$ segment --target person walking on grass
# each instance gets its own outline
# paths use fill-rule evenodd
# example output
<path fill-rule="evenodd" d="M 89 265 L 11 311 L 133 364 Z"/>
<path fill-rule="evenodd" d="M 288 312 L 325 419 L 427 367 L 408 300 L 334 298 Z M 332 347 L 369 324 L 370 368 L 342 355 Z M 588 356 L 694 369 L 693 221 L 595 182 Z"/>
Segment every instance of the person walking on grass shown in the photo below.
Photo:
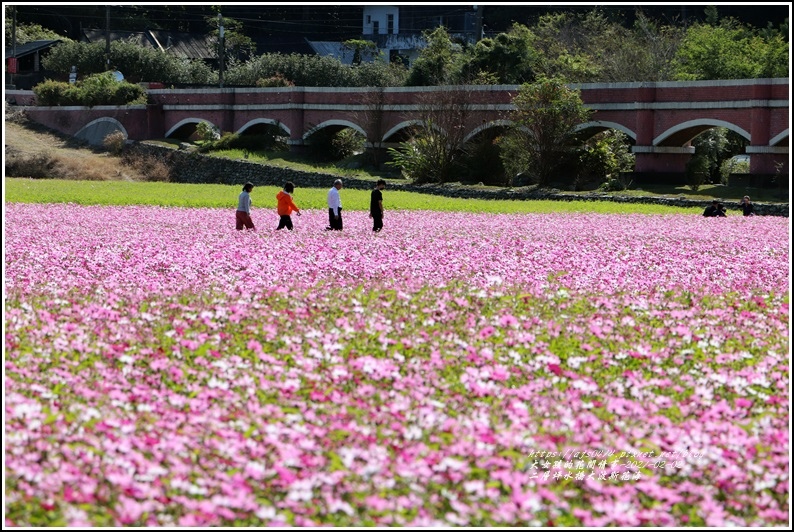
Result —
<path fill-rule="evenodd" d="M 251 182 L 246 182 L 242 190 L 238 197 L 238 205 L 236 213 L 236 229 L 241 231 L 244 227 L 247 229 L 255 229 L 255 228 L 250 215 L 250 211 L 252 203 L 250 196 L 250 192 L 252 191 L 254 186 Z"/>
<path fill-rule="evenodd" d="M 343 185 L 341 179 L 336 179 L 328 193 L 327 197 L 327 201 L 329 212 L 329 224 L 326 230 L 334 230 L 341 231 L 343 228 L 343 223 L 341 215 L 342 205 L 341 198 L 339 192 Z"/>
<path fill-rule="evenodd" d="M 293 225 L 291 217 L 292 212 L 296 212 L 299 217 L 302 214 L 295 204 L 291 195 L 294 190 L 294 184 L 291 182 L 286 182 L 282 190 L 276 195 L 277 203 L 277 211 L 280 216 L 280 220 L 276 230 L 280 230 L 286 227 L 288 230 L 293 231 Z"/>
<path fill-rule="evenodd" d="M 385 187 L 385 182 L 382 178 L 377 181 L 376 188 L 371 192 L 370 213 L 369 217 L 373 219 L 373 232 L 380 232 L 383 227 L 383 216 L 384 212 L 382 191 Z"/>

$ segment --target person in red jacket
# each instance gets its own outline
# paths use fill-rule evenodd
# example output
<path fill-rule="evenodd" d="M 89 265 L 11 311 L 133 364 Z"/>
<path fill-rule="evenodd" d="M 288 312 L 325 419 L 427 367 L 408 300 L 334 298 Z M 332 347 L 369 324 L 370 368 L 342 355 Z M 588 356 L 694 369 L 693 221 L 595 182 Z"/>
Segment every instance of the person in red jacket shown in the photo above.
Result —
<path fill-rule="evenodd" d="M 293 201 L 291 194 L 294 192 L 294 184 L 291 182 L 286 182 L 282 191 L 279 192 L 276 196 L 278 202 L 277 211 L 280 216 L 279 226 L 275 229 L 279 230 L 285 228 L 291 231 L 293 230 L 293 225 L 291 217 L 291 213 L 295 211 L 299 217 L 302 214 Z"/>

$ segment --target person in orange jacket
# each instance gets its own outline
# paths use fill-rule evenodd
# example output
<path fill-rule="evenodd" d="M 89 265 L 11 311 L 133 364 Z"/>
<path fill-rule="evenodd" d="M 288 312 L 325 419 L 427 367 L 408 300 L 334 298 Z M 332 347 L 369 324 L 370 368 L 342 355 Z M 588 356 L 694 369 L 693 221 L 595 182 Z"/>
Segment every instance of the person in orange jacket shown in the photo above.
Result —
<path fill-rule="evenodd" d="M 279 192 L 276 196 L 278 202 L 277 211 L 280 216 L 279 226 L 275 229 L 279 230 L 285 228 L 291 231 L 293 230 L 293 225 L 291 217 L 291 213 L 295 211 L 299 217 L 302 214 L 293 201 L 291 194 L 294 192 L 294 184 L 291 182 L 286 182 L 282 191 Z"/>

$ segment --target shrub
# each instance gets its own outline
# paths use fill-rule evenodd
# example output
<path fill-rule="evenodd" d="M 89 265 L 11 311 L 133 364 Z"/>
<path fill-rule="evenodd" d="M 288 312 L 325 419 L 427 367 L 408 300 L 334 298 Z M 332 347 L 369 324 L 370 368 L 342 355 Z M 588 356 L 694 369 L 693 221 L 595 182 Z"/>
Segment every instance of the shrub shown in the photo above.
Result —
<path fill-rule="evenodd" d="M 600 189 L 610 191 L 627 189 L 628 181 L 621 176 L 621 172 L 630 172 L 634 169 L 635 157 L 630 150 L 630 142 L 627 135 L 615 130 L 607 130 L 598 133 L 587 140 L 577 151 L 578 156 L 573 162 L 574 186 L 578 187 L 586 183 L 597 185 Z"/>
<path fill-rule="evenodd" d="M 703 184 L 707 182 L 709 176 L 710 162 L 706 157 L 694 155 L 686 165 L 686 180 L 688 185 L 692 191 L 698 191 Z"/>
<path fill-rule="evenodd" d="M 364 143 L 364 139 L 362 135 L 349 127 L 339 131 L 334 131 L 329 128 L 325 128 L 311 135 L 308 149 L 310 156 L 319 161 L 337 161 L 346 158 L 363 149 Z"/>
<path fill-rule="evenodd" d="M 6 100 L 4 110 L 4 114 L 6 122 L 10 122 L 14 123 L 23 124 L 28 121 L 28 117 L 26 112 L 24 108 L 17 107 L 10 105 Z"/>
<path fill-rule="evenodd" d="M 115 89 L 114 85 L 118 84 L 111 72 L 103 72 L 105 73 L 92 75 L 87 77 L 82 81 L 75 85 L 80 89 L 80 98 L 84 106 L 110 105 L 113 100 Z"/>
<path fill-rule="evenodd" d="M 58 105 L 69 106 L 80 106 L 84 105 L 84 98 L 82 89 L 77 85 L 69 85 L 64 91 L 61 96 L 61 101 Z"/>
<path fill-rule="evenodd" d="M 206 142 L 212 142 L 217 140 L 221 138 L 220 131 L 218 127 L 206 121 L 202 121 L 197 124 L 196 130 L 196 134 L 199 139 Z"/>
<path fill-rule="evenodd" d="M 482 182 L 486 185 L 502 186 L 510 184 L 501 159 L 498 143 L 498 139 L 492 139 L 487 137 L 478 139 L 473 142 L 461 163 L 464 168 L 464 175 L 468 180 Z"/>
<path fill-rule="evenodd" d="M 48 106 L 57 106 L 78 105 L 85 106 L 108 105 L 126 105 L 146 103 L 146 93 L 142 87 L 123 81 L 116 81 L 111 72 L 102 72 L 104 73 L 89 76 L 74 84 L 59 81 L 47 80 L 33 87 L 37 105 Z"/>
<path fill-rule="evenodd" d="M 70 87 L 69 83 L 47 79 L 41 83 L 35 85 L 32 89 L 36 98 L 36 104 L 40 106 L 55 106 L 62 105 L 62 99 L 64 94 Z"/>
<path fill-rule="evenodd" d="M 328 87 L 353 86 L 354 71 L 348 66 L 341 63 L 338 59 L 328 56 L 293 54 L 268 53 L 253 58 L 246 62 L 230 66 L 225 75 L 226 82 L 231 85 L 250 86 L 255 86 L 258 80 L 281 76 L 298 86 L 317 87 Z"/>
<path fill-rule="evenodd" d="M 159 182 L 170 182 L 170 166 L 162 158 L 152 155 L 148 155 L 135 152 L 130 152 L 122 158 L 122 164 L 135 170 L 136 173 L 143 176 L 146 181 Z"/>
<path fill-rule="evenodd" d="M 417 135 L 406 142 L 400 143 L 399 149 L 391 148 L 387 150 L 391 158 L 385 165 L 400 169 L 403 176 L 417 184 L 437 182 L 443 182 L 443 176 L 440 172 L 437 162 L 440 158 L 432 156 L 437 150 L 439 144 L 429 135 Z"/>
<path fill-rule="evenodd" d="M 170 168 L 167 163 L 155 157 L 148 157 L 144 162 L 144 174 L 148 179 L 149 181 L 164 182 L 170 182 Z"/>
<path fill-rule="evenodd" d="M 276 73 L 275 75 L 265 78 L 261 78 L 256 81 L 256 87 L 290 87 L 294 86 L 294 83 L 286 78 L 280 73 Z"/>
<path fill-rule="evenodd" d="M 103 181 L 123 178 L 117 159 L 112 157 L 92 158 L 63 156 L 52 152 L 41 152 L 30 155 L 15 153 L 8 153 L 5 162 L 5 175 L 9 177 L 21 177 L 39 179 L 63 179 L 70 180 Z"/>
<path fill-rule="evenodd" d="M 136 84 L 121 82 L 115 87 L 115 91 L 112 96 L 112 105 L 126 105 L 147 104 L 147 95 L 145 90 L 140 86 Z"/>
<path fill-rule="evenodd" d="M 131 40 L 116 40 L 111 43 L 110 55 L 109 59 L 114 66 L 123 73 L 132 84 L 142 81 L 156 81 L 164 83 L 186 83 L 205 84 L 217 81 L 217 73 L 202 61 L 178 58 L 151 48 L 144 47 Z M 65 42 L 54 46 L 42 60 L 43 69 L 58 73 L 59 79 L 65 81 L 72 66 L 76 66 L 79 76 L 89 76 L 106 71 L 105 42 L 90 43 Z"/>
<path fill-rule="evenodd" d="M 408 70 L 402 63 L 387 63 L 379 60 L 372 62 L 363 62 L 356 66 L 351 67 L 354 75 L 353 86 L 370 87 L 390 87 L 403 86 L 408 76 Z"/>
<path fill-rule="evenodd" d="M 106 149 L 110 152 L 115 155 L 119 155 L 123 150 L 126 143 L 126 138 L 121 131 L 114 131 L 106 136 L 103 140 L 103 144 Z"/>
<path fill-rule="evenodd" d="M 729 177 L 732 174 L 749 174 L 749 160 L 742 160 L 734 158 L 730 158 L 723 161 L 720 165 L 720 183 L 727 186 Z"/>
<path fill-rule="evenodd" d="M 279 135 L 280 131 L 277 127 L 273 126 L 263 133 L 253 134 L 226 133 L 216 140 L 202 142 L 197 151 L 204 153 L 212 151 L 230 150 L 239 149 L 252 152 L 259 151 L 283 151 L 288 149 L 285 138 Z"/>
<path fill-rule="evenodd" d="M 348 157 L 360 152 L 364 150 L 365 139 L 359 132 L 351 128 L 347 128 L 334 134 L 331 139 L 332 153 L 333 157 L 338 160 Z"/>
<path fill-rule="evenodd" d="M 53 177 L 53 169 L 55 165 L 52 154 L 48 153 L 39 153 L 31 155 L 23 155 L 15 153 L 6 153 L 4 169 L 5 176 L 10 177 L 25 177 L 37 179 L 49 178 Z"/>
<path fill-rule="evenodd" d="M 619 173 L 610 175 L 604 183 L 602 183 L 599 189 L 606 192 L 610 192 L 627 190 L 633 184 L 633 180 L 631 178 L 631 173 L 625 172 L 619 172 Z"/>

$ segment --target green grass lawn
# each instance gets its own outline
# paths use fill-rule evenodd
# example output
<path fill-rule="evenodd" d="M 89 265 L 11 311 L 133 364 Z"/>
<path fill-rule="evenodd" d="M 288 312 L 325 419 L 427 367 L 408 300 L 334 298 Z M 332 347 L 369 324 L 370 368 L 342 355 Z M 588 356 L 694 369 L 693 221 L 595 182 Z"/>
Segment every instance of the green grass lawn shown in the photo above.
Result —
<path fill-rule="evenodd" d="M 180 207 L 234 208 L 241 188 L 236 185 L 163 183 L 159 182 L 85 181 L 14 178 L 4 178 L 4 201 L 26 203 L 63 203 L 113 205 L 143 204 Z M 499 213 L 566 212 L 637 213 L 658 214 L 681 213 L 702 213 L 701 207 L 684 208 L 650 204 L 615 203 L 606 201 L 496 200 L 454 198 L 410 192 L 391 190 L 384 190 L 384 207 L 390 210 L 422 210 Z M 294 194 L 295 203 L 302 209 L 325 209 L 327 189 L 297 188 Z M 369 208 L 370 191 L 365 190 L 342 189 L 343 206 L 348 210 L 365 210 Z M 255 208 L 276 208 L 275 196 L 280 189 L 275 186 L 254 187 L 251 197 Z"/>
<path fill-rule="evenodd" d="M 645 184 L 639 189 L 632 189 L 619 192 L 618 194 L 624 196 L 644 196 L 653 195 L 658 196 L 683 197 L 696 200 L 705 200 L 717 198 L 727 202 L 739 202 L 744 195 L 749 195 L 754 203 L 789 203 L 789 191 L 773 188 L 768 188 L 733 186 L 729 186 L 718 184 L 711 184 L 703 185 L 696 191 L 685 185 L 649 185 Z"/>

